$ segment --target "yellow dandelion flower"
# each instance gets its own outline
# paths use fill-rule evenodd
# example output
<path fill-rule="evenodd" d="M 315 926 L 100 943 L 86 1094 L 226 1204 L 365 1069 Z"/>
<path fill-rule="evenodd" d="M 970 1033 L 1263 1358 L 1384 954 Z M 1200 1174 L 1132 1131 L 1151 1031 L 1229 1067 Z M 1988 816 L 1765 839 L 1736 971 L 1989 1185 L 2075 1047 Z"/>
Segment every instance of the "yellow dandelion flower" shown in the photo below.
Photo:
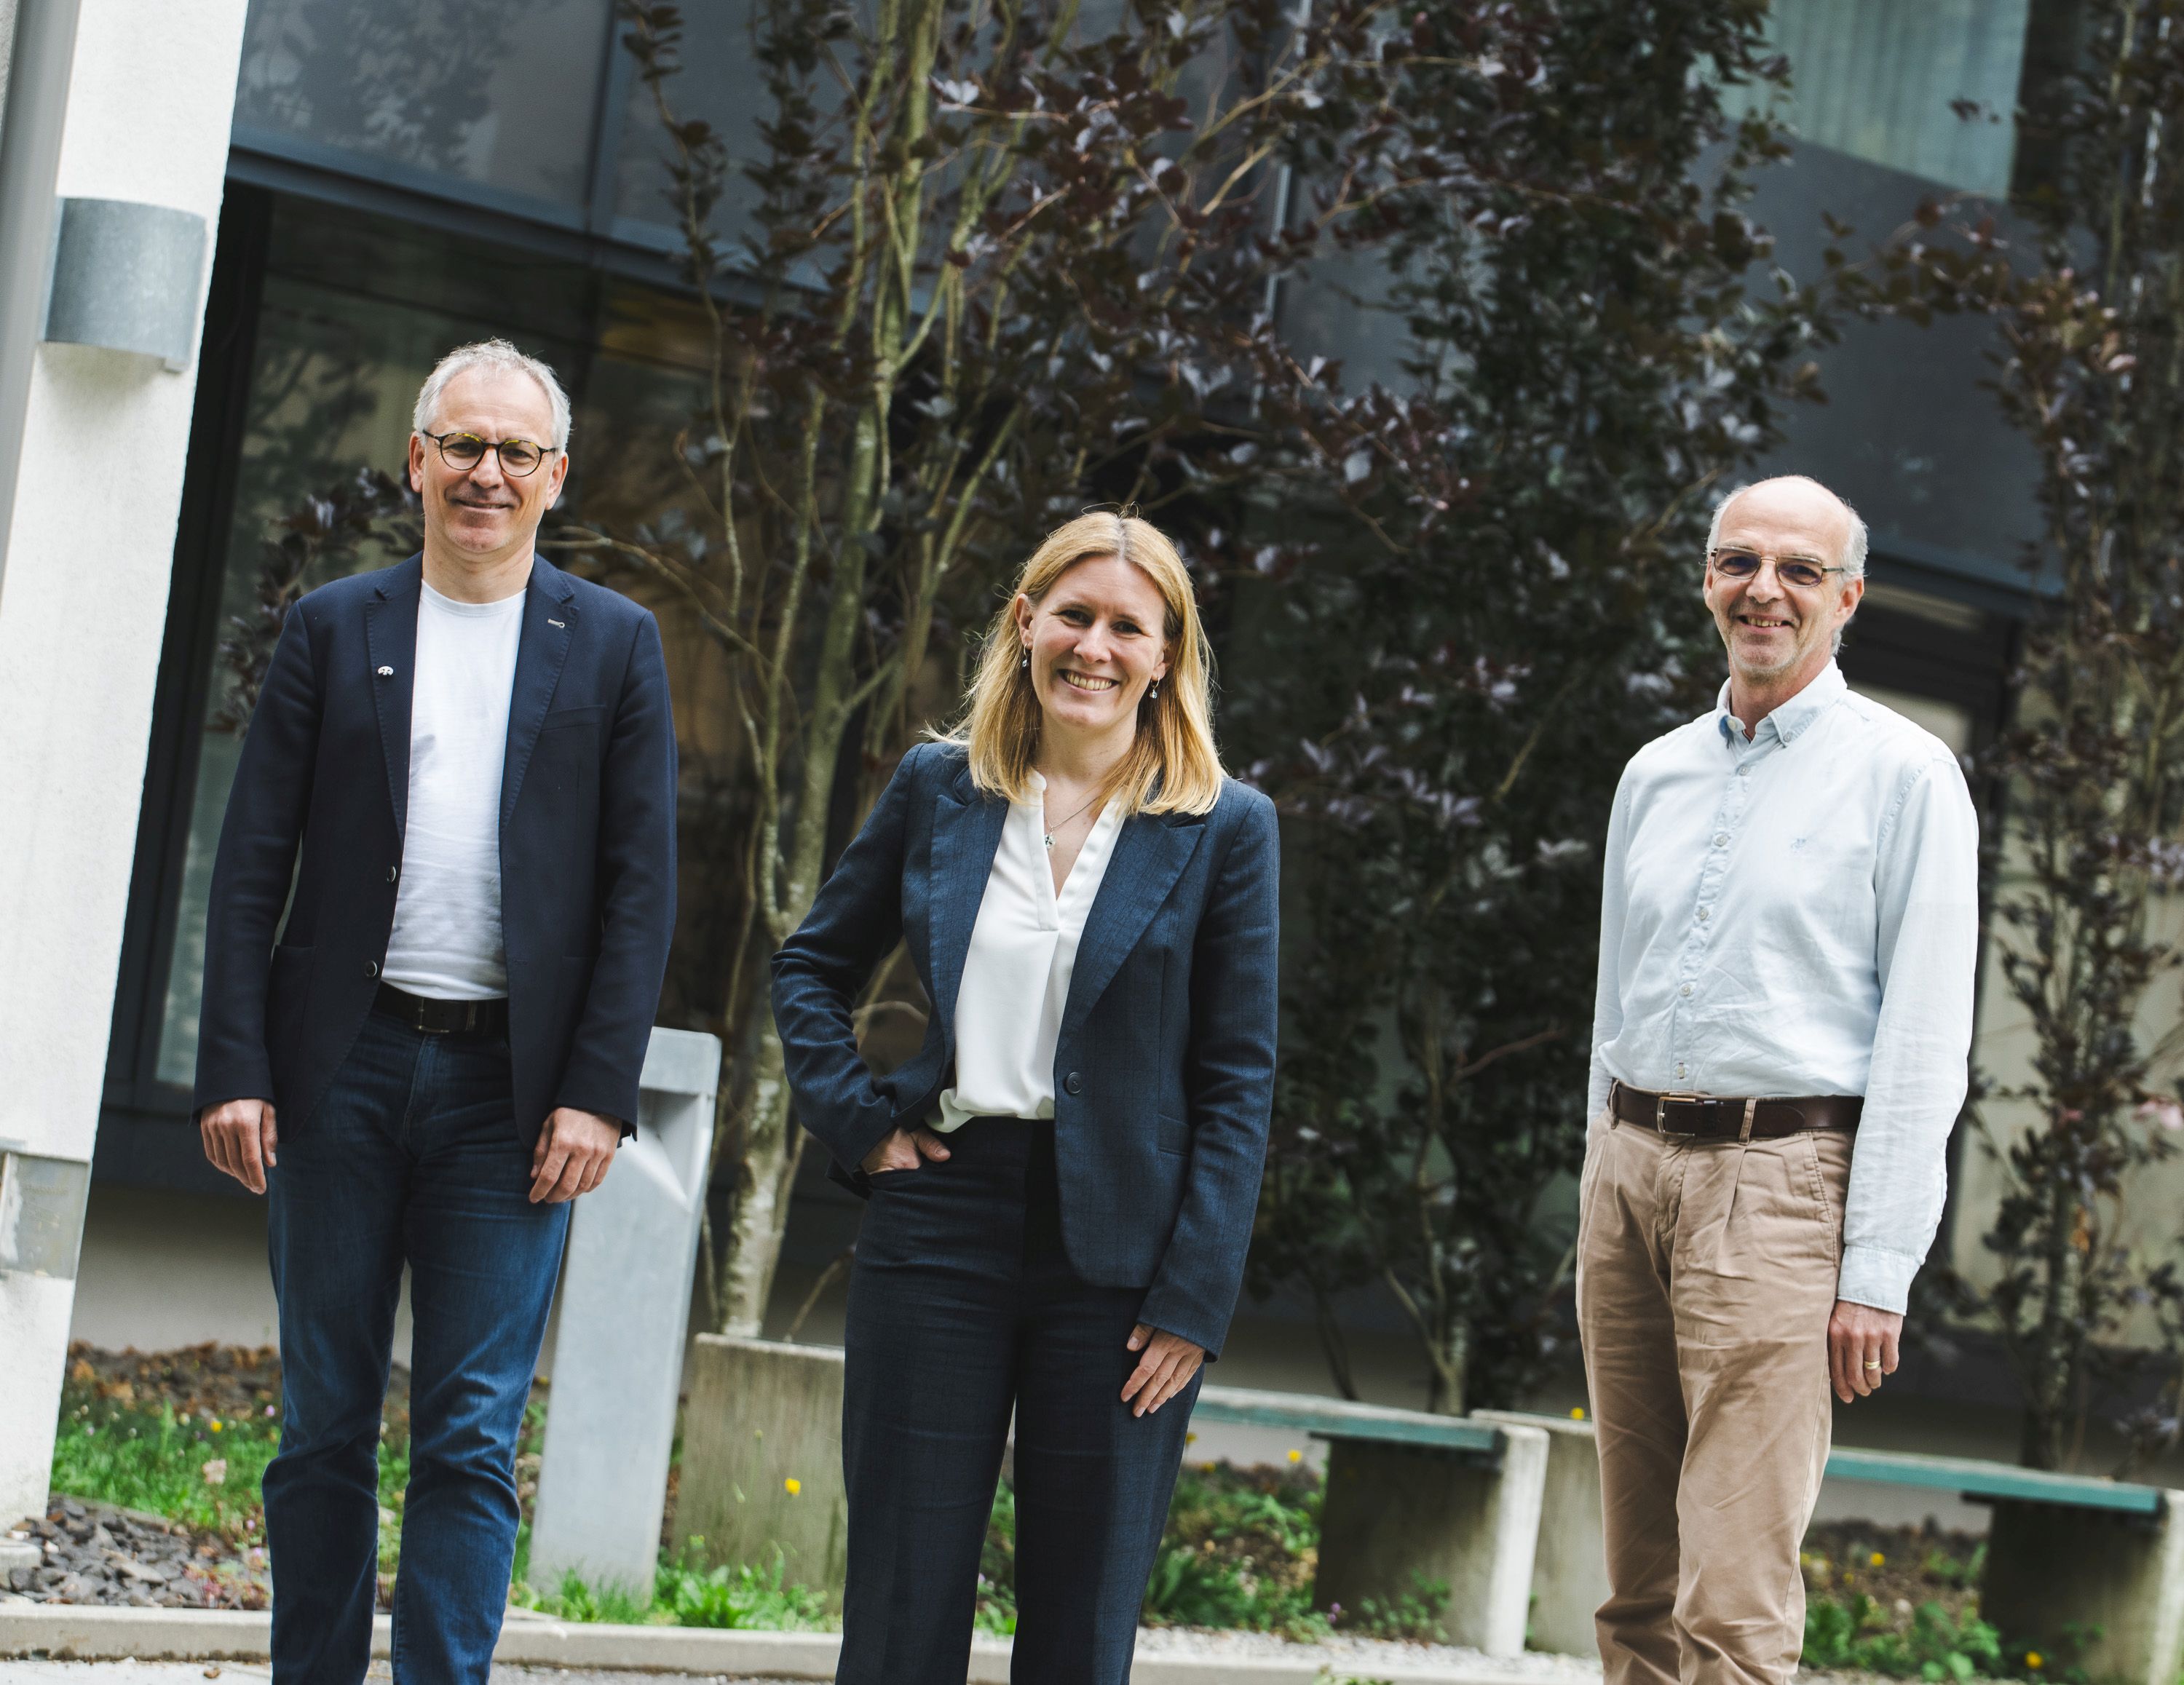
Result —
<path fill-rule="evenodd" d="M 1186 1432 L 1186 1445 L 1195 1444 L 1198 1436 L 1194 1432 Z"/>
<path fill-rule="evenodd" d="M 1870 1554 L 1869 1560 L 1870 1566 L 1877 1568 L 1886 1565 L 1886 1555 L 1878 1550 Z"/>
<path fill-rule="evenodd" d="M 217 1433 L 222 1431 L 223 1425 L 218 1419 L 213 1419 L 208 1423 L 210 1432 Z"/>
<path fill-rule="evenodd" d="M 792 1497 L 800 1495 L 801 1488 L 800 1480 L 792 1476 L 785 1479 L 783 1483 L 785 1491 Z"/>
<path fill-rule="evenodd" d="M 1301 1449 L 1292 1449 L 1287 1454 L 1288 1461 L 1293 1465 L 1301 1463 L 1304 1455 Z"/>
<path fill-rule="evenodd" d="M 2025 1656 L 2025 1664 L 2030 1669 L 2039 1670 L 2043 1666 L 2043 1659 L 2040 1653 L 2034 1651 L 2028 1651 Z"/>
<path fill-rule="evenodd" d="M 1584 1406 L 1574 1406 L 1570 1410 L 1569 1415 L 1572 1420 L 1582 1421 L 1586 1419 L 1587 1413 Z"/>

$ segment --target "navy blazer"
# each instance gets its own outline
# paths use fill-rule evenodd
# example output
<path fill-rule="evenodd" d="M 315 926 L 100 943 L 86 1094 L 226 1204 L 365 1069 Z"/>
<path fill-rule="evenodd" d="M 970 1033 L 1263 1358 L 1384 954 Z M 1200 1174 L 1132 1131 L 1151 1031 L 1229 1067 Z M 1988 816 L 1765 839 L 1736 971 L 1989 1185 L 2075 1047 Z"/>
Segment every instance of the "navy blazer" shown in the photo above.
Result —
<path fill-rule="evenodd" d="M 1123 823 L 1081 938 L 1056 1048 L 1055 1126 L 1064 1244 L 1075 1273 L 1092 1285 L 1148 1289 L 1140 1319 L 1218 1354 L 1238 1297 L 1264 1161 L 1273 1093 L 1276 1033 L 1279 844 L 1273 807 L 1264 795 L 1229 780 L 1210 814 L 1136 815 Z M 972 935 L 1001 836 L 1008 804 L 976 790 L 961 746 L 927 743 L 911 751 L 816 898 L 809 917 L 773 959 L 772 1001 L 800 1121 L 827 1147 L 840 1179 L 861 1185 L 861 1162 L 893 1128 L 927 1121 L 953 1067 L 956 998 Z M 904 939 L 933 1009 L 919 1054 L 891 1073 L 875 1077 L 859 1056 L 850 1013 L 873 970 Z"/>
<path fill-rule="evenodd" d="M 210 892 L 195 1107 L 248 1097 L 274 1101 L 283 1134 L 302 1131 L 370 1012 L 391 934 L 405 825 L 421 557 L 341 580 L 307 594 L 289 611 L 250 724 L 221 831 Z M 529 1142 L 553 1109 L 565 1105 L 635 1122 L 641 1071 L 662 984 L 674 918 L 677 754 L 661 640 L 652 613 L 622 596 L 565 573 L 535 559 L 522 611 L 500 800 L 501 891 L 515 1126 Z"/>

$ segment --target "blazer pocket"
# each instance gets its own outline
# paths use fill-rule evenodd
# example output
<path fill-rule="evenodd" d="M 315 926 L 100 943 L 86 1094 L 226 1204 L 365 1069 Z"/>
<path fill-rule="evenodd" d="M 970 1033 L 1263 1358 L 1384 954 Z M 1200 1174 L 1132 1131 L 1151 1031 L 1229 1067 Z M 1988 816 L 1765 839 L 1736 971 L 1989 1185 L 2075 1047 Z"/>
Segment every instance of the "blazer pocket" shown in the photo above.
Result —
<path fill-rule="evenodd" d="M 608 710 L 603 703 L 549 711 L 540 729 L 545 731 L 566 727 L 595 726 L 606 717 Z"/>
<path fill-rule="evenodd" d="M 1157 1116 L 1157 1144 L 1160 1151 L 1178 1155 L 1188 1154 L 1190 1143 L 1190 1132 L 1189 1126 L 1184 1119 L 1163 1114 Z"/>

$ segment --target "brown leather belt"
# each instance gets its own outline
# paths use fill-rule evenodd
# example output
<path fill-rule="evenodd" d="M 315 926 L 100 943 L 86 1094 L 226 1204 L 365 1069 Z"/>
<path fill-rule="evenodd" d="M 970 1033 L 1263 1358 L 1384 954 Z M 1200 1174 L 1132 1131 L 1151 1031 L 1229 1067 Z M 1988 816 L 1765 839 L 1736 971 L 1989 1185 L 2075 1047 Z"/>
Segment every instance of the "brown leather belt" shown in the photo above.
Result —
<path fill-rule="evenodd" d="M 504 997 L 471 1000 L 435 998 L 414 995 L 389 983 L 381 982 L 375 997 L 373 1011 L 400 1020 L 412 1029 L 428 1034 L 460 1034 L 492 1037 L 505 1034 L 508 1022 L 508 1002 Z"/>
<path fill-rule="evenodd" d="M 1684 1093 L 1657 1093 L 1630 1087 L 1618 1081 L 1612 1086 L 1610 1108 L 1617 1121 L 1653 1128 L 1668 1139 L 1724 1143 L 1778 1138 L 1811 1130 L 1855 1131 L 1862 1111 L 1863 1096 L 1829 1096 L 1747 1099 Z"/>

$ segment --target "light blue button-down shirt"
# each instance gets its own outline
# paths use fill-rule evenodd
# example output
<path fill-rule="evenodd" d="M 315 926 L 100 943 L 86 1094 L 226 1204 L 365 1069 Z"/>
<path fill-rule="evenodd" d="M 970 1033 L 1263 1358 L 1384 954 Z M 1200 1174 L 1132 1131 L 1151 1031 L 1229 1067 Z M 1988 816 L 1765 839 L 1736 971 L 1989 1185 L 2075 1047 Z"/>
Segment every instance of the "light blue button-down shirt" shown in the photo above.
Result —
<path fill-rule="evenodd" d="M 1606 1105 L 1612 1079 L 1641 1089 L 1736 1097 L 1864 1095 L 1845 1219 L 1838 1297 L 1899 1313 L 1937 1227 L 1946 1191 L 1946 1143 L 1965 1095 L 1977 950 L 1977 821 L 1961 770 L 1944 743 L 1893 711 L 1851 692 L 1835 665 L 1761 721 L 1749 742 L 1729 713 L 1726 685 L 1716 710 L 1646 745 L 1627 765 L 1617 792 L 1607 837 L 1590 1093 L 1591 1115 Z"/>

